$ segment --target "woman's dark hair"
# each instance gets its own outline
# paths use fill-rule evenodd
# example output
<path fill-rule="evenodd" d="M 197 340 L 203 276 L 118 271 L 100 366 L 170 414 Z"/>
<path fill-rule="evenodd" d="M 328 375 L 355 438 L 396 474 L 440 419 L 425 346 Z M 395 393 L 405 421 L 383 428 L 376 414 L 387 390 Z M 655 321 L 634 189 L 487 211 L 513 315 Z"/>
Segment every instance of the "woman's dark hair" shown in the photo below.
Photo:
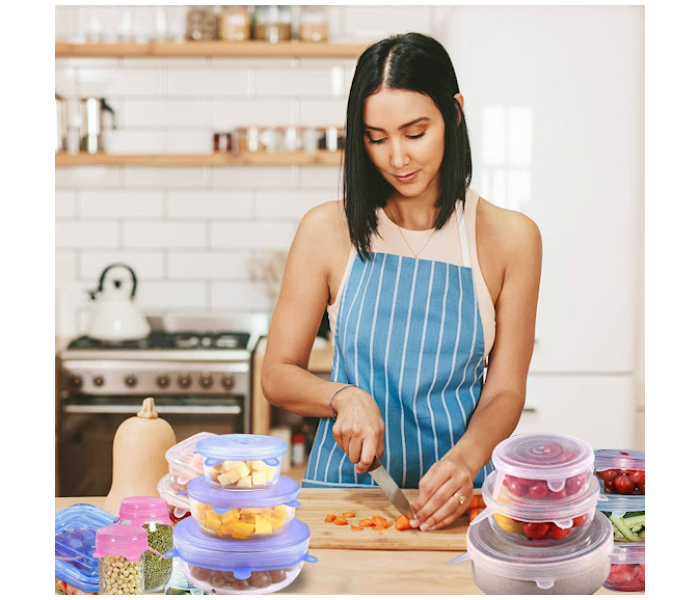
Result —
<path fill-rule="evenodd" d="M 376 43 L 364 51 L 358 61 L 350 89 L 347 110 L 343 189 L 344 206 L 352 242 L 363 261 L 369 257 L 371 235 L 377 231 L 376 208 L 385 206 L 393 188 L 380 174 L 367 154 L 364 143 L 364 101 L 384 87 L 417 92 L 429 96 L 440 111 L 445 123 L 444 154 L 440 169 L 440 196 L 435 205 L 439 210 L 435 225 L 438 230 L 445 225 L 452 213 L 456 199 L 463 201 L 472 175 L 471 153 L 464 115 L 459 104 L 454 97 L 459 91 L 456 75 L 450 58 L 444 47 L 434 38 L 413 32 L 390 37 Z"/>

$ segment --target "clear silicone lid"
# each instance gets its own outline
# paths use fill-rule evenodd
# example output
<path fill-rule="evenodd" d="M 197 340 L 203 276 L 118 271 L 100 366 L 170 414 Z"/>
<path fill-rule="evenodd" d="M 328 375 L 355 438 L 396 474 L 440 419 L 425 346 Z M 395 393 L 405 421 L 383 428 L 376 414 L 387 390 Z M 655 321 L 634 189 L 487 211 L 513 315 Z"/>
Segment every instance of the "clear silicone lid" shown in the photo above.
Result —
<path fill-rule="evenodd" d="M 164 556 L 169 557 L 178 557 L 191 565 L 217 570 L 231 571 L 238 579 L 247 579 L 253 571 L 287 568 L 298 564 L 303 561 L 316 563 L 316 559 L 308 554 L 310 532 L 308 527 L 301 521 L 294 519 L 286 530 L 278 536 L 260 539 L 239 540 L 233 541 L 220 539 L 203 533 L 194 521 L 193 517 L 188 517 L 176 525 L 173 531 L 175 549 Z"/>
<path fill-rule="evenodd" d="M 161 497 L 164 498 L 169 505 L 186 512 L 190 510 L 189 498 L 187 494 L 179 492 L 174 487 L 170 475 L 166 475 L 158 481 L 157 488 Z"/>
<path fill-rule="evenodd" d="M 279 459 L 287 450 L 287 444 L 282 440 L 271 436 L 240 434 L 228 434 L 209 437 L 196 443 L 196 451 L 204 457 L 204 466 L 213 466 L 224 460 L 260 460 L 271 466 L 276 466 L 280 464 Z"/>
<path fill-rule="evenodd" d="M 638 512 L 645 512 L 645 495 L 631 495 L 609 494 L 600 494 L 596 509 L 602 512 L 610 513 L 614 516 L 621 516 L 627 513 Z"/>
<path fill-rule="evenodd" d="M 627 450 L 599 449 L 595 451 L 595 471 L 602 471 L 612 469 L 645 470 L 645 451 Z"/>
<path fill-rule="evenodd" d="M 222 489 L 211 486 L 206 482 L 203 476 L 190 481 L 187 486 L 187 493 L 191 499 L 206 504 L 212 505 L 214 512 L 220 514 L 228 511 L 232 508 L 261 508 L 282 505 L 286 505 L 297 508 L 300 504 L 296 500 L 300 492 L 300 486 L 298 482 L 288 477 L 280 476 L 277 484 L 269 488 L 253 489 L 243 491 Z"/>
<path fill-rule="evenodd" d="M 98 560 L 94 558 L 96 533 L 99 528 L 114 524 L 116 516 L 89 504 L 75 504 L 55 514 L 55 559 L 56 577 L 84 591 L 93 592 L 98 591 Z"/>
<path fill-rule="evenodd" d="M 596 508 L 600 494 L 600 489 L 596 476 L 590 472 L 587 476 L 587 482 L 582 490 L 574 497 L 535 499 L 528 496 L 522 498 L 506 493 L 494 494 L 498 473 L 494 471 L 488 475 L 482 488 L 482 493 L 487 509 L 480 515 L 480 519 L 489 514 L 497 513 L 502 514 L 512 519 L 529 522 L 555 522 L 559 527 L 567 528 L 572 526 L 572 521 L 575 517 L 586 514 Z"/>
<path fill-rule="evenodd" d="M 615 546 L 615 551 L 611 559 L 611 564 L 645 564 L 645 543 L 617 543 Z"/>
<path fill-rule="evenodd" d="M 505 474 L 529 480 L 544 480 L 552 491 L 557 492 L 565 487 L 566 479 L 580 474 L 586 471 L 593 471 L 594 453 L 590 445 L 576 438 L 560 434 L 524 434 L 510 437 L 498 444 L 493 452 L 492 461 L 496 469 Z"/>
<path fill-rule="evenodd" d="M 208 432 L 200 432 L 178 443 L 167 450 L 165 456 L 169 464 L 171 473 L 178 478 L 179 483 L 185 485 L 189 480 L 204 474 L 203 463 L 203 457 L 195 451 L 197 443 L 205 439 L 215 436 L 216 435 Z"/>
<path fill-rule="evenodd" d="M 541 589 L 548 589 L 553 587 L 555 581 L 578 573 L 596 565 L 603 557 L 611 555 L 614 551 L 613 530 L 609 520 L 599 513 L 595 513 L 592 523 L 585 534 L 566 539 L 557 545 L 545 547 L 529 546 L 502 535 L 493 528 L 487 520 L 470 525 L 467 534 L 467 553 L 452 563 L 464 560 L 473 560 L 493 574 L 509 578 L 536 582 Z"/>

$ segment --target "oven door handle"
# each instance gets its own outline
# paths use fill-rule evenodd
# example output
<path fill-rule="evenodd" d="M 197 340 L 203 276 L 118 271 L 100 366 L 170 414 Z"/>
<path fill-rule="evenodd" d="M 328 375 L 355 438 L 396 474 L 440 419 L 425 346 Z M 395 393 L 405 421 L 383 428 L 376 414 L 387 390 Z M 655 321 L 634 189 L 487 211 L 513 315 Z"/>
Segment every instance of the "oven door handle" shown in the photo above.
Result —
<path fill-rule="evenodd" d="M 159 414 L 239 414 L 243 411 L 240 406 L 236 405 L 187 406 L 170 405 L 158 405 L 156 409 Z M 103 414 L 134 414 L 138 411 L 139 407 L 134 405 L 122 405 L 118 404 L 104 405 L 90 405 L 68 404 L 63 407 L 64 413 Z"/>

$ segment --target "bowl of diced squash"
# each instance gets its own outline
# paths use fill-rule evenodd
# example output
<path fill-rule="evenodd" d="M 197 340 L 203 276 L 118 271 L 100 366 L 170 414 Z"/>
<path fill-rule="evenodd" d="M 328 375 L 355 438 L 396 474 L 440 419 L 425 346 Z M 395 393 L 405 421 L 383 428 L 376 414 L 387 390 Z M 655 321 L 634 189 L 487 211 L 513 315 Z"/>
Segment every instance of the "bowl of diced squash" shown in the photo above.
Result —
<path fill-rule="evenodd" d="M 280 459 L 287 451 L 287 444 L 282 440 L 269 436 L 241 434 L 228 434 L 208 437 L 199 441 L 196 445 L 196 452 L 203 457 L 204 476 L 209 484 L 219 488 L 232 490 L 270 488 L 276 484 L 280 475 Z"/>
<path fill-rule="evenodd" d="M 224 539 L 236 539 L 241 540 L 274 536 L 283 532 L 294 518 L 295 512 L 299 504 L 296 499 L 300 492 L 300 486 L 295 480 L 281 476 L 274 487 L 243 492 L 234 492 L 212 486 L 206 481 L 206 477 L 199 477 L 188 482 L 187 493 L 189 497 L 191 513 L 202 532 Z"/>

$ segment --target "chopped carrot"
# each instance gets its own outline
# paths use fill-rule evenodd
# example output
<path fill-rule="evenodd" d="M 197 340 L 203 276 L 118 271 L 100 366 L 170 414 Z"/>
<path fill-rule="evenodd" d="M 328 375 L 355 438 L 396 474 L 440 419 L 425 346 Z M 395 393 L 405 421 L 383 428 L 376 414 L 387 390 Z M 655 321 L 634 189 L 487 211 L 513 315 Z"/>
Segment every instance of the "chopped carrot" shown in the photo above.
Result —
<path fill-rule="evenodd" d="M 346 518 L 352 518 L 356 516 L 354 512 L 349 512 L 347 513 L 343 513 L 342 516 Z"/>
<path fill-rule="evenodd" d="M 346 519 L 342 517 L 336 517 L 335 521 L 333 522 L 337 525 L 347 525 L 348 523 L 347 519 Z"/>
<path fill-rule="evenodd" d="M 375 515 L 372 519 L 372 521 L 376 526 L 378 530 L 384 529 L 387 528 L 387 522 L 385 518 L 381 516 Z"/>
<path fill-rule="evenodd" d="M 377 525 L 370 519 L 364 519 L 360 521 L 360 526 L 367 527 L 374 527 Z"/>
<path fill-rule="evenodd" d="M 473 508 L 468 511 L 469 522 L 471 522 L 485 509 L 481 508 Z"/>
<path fill-rule="evenodd" d="M 325 522 L 329 523 L 333 522 L 338 518 L 334 515 L 329 514 L 329 515 L 326 516 L 325 521 Z"/>
<path fill-rule="evenodd" d="M 359 526 L 351 525 L 351 529 L 354 531 L 361 531 L 365 528 L 363 526 Z"/>
<path fill-rule="evenodd" d="M 471 509 L 482 508 L 486 508 L 486 505 L 481 494 L 473 494 L 472 498 L 468 508 Z"/>
<path fill-rule="evenodd" d="M 407 517 L 402 515 L 398 518 L 396 522 L 395 527 L 397 530 L 403 530 L 412 529 L 411 524 L 410 526 L 410 521 Z"/>
<path fill-rule="evenodd" d="M 386 522 L 386 528 L 390 528 L 394 523 L 394 522 L 389 520 L 389 521 Z"/>

